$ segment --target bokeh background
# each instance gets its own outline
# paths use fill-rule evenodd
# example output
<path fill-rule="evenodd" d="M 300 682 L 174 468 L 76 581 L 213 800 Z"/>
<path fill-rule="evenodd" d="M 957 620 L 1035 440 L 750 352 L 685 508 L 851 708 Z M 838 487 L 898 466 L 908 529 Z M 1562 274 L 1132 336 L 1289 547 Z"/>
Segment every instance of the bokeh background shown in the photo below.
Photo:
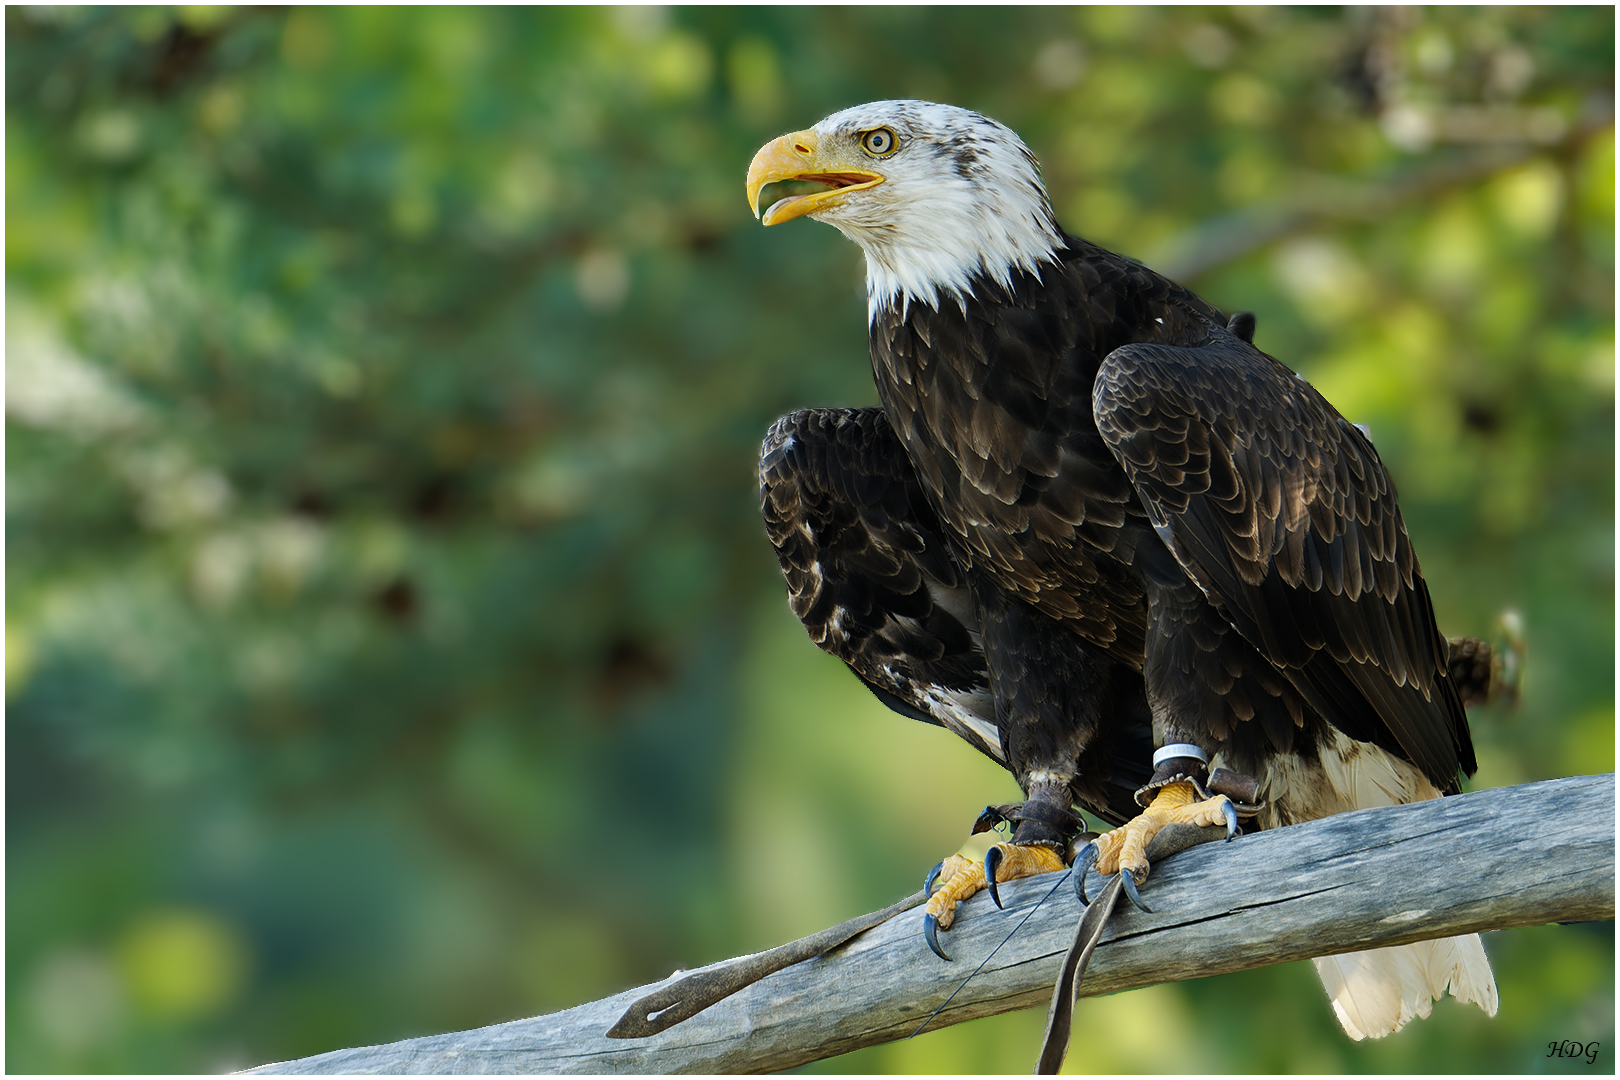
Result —
<path fill-rule="evenodd" d="M 1521 612 L 1531 648 L 1521 707 L 1474 713 L 1480 788 L 1613 769 L 1614 8 L 1446 9 L 287 9 L 6 9 L 6 1065 L 9 1071 L 212 1071 L 544 1013 L 814 931 L 910 892 L 986 804 L 1016 797 L 1010 778 L 946 733 L 887 714 L 792 618 L 756 512 L 756 446 L 770 420 L 797 406 L 872 404 L 859 252 L 828 227 L 759 228 L 744 205 L 743 171 L 763 141 L 856 102 L 909 95 L 976 107 L 1018 129 L 1038 154 L 1066 227 L 1173 273 L 1217 305 L 1259 313 L 1258 340 L 1370 429 L 1395 478 L 1446 633 L 1489 635 L 1502 610 Z M 1072 1068 L 1129 1071 L 1591 1071 L 1587 1062 L 1545 1057 L 1550 1040 L 1597 1041 L 1614 1067 L 1613 924 L 1595 924 L 1487 934 L 1502 992 L 1496 1020 L 1448 1001 L 1399 1037 L 1360 1046 L 1343 1039 L 1308 964 L 1094 999 L 1080 1009 Z M 822 1063 L 828 1071 L 1026 1071 L 1043 1018 L 1027 1011 Z"/>

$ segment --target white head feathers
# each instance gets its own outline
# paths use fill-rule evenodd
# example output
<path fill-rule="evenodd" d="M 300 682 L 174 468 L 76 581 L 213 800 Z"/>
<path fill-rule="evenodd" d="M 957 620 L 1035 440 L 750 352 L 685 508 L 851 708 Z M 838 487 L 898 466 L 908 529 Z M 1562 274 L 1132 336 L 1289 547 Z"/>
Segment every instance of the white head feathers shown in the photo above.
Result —
<path fill-rule="evenodd" d="M 890 301 L 925 303 L 937 309 L 946 299 L 962 300 L 975 277 L 986 277 L 1009 286 L 1015 269 L 1036 273 L 1063 243 L 1035 158 L 1014 131 L 995 121 L 960 107 L 910 100 L 864 104 L 829 116 L 813 128 L 824 146 L 836 140 L 856 142 L 873 129 L 891 128 L 899 147 L 879 163 L 885 182 L 809 216 L 833 225 L 862 247 L 867 259 L 869 314 L 873 317 Z"/>

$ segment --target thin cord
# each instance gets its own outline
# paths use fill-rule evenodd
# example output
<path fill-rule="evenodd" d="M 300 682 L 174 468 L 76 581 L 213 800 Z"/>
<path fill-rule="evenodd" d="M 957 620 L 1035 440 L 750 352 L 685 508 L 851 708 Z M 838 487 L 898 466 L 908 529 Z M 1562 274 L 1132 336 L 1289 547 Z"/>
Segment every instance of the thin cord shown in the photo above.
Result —
<path fill-rule="evenodd" d="M 983 968 L 989 961 L 1019 930 L 1035 912 L 1072 874 L 1072 867 L 1059 880 L 1029 911 L 1006 936 L 963 981 L 956 989 L 907 1039 L 913 1038 L 924 1030 L 932 1021 Z"/>

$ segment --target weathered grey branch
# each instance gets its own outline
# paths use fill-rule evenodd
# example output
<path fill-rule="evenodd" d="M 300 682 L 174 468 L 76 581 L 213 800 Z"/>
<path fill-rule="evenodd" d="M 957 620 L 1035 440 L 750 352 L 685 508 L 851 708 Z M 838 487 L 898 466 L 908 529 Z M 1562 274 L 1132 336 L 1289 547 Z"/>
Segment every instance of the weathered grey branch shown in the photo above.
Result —
<path fill-rule="evenodd" d="M 1415 805 L 1369 810 L 1196 848 L 1157 865 L 1145 891 L 1155 915 L 1121 907 L 1092 959 L 1082 992 L 1088 996 L 1335 953 L 1473 931 L 1615 917 L 1615 815 L 1614 774 L 1488 790 Z M 759 1072 L 783 1069 L 909 1035 L 1042 897 L 1051 896 L 930 1026 L 1045 1004 L 1081 910 L 1070 886 L 1048 875 L 1002 886 L 1007 912 L 997 911 L 983 893 L 968 902 L 947 940 L 956 963 L 937 960 L 922 941 L 920 910 L 907 911 L 825 955 L 778 972 L 663 1033 L 645 1040 L 611 1040 L 603 1037 L 632 1001 L 663 984 L 645 986 L 555 1014 L 474 1030 L 324 1054 L 256 1069 L 274 1073 L 379 1073 Z"/>

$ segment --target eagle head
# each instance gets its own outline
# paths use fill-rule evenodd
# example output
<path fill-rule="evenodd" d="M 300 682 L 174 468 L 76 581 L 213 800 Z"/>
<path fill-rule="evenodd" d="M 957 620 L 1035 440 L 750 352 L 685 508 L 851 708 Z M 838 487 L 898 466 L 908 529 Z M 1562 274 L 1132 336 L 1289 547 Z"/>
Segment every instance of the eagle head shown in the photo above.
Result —
<path fill-rule="evenodd" d="M 963 301 L 985 277 L 1009 288 L 1017 269 L 1037 274 L 1063 244 L 1035 158 L 1015 133 L 992 119 L 959 107 L 912 100 L 872 102 L 833 114 L 810 129 L 784 135 L 761 148 L 750 165 L 747 180 L 748 201 L 758 217 L 760 191 L 768 184 L 787 180 L 820 182 L 826 189 L 775 200 L 762 214 L 767 227 L 805 215 L 832 224 L 862 247 L 867 259 L 869 310 L 873 317 L 887 304 L 925 303 L 937 309 L 944 297 Z"/>

